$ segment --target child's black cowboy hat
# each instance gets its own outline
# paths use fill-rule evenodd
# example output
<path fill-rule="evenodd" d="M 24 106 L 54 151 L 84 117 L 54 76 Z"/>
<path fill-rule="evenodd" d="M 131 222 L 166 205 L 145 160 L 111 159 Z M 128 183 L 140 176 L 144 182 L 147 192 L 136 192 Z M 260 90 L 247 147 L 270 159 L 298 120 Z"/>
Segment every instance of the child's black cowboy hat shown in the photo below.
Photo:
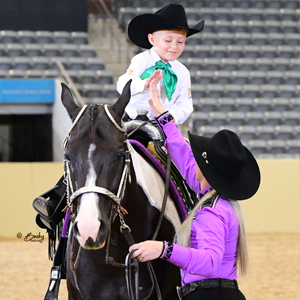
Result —
<path fill-rule="evenodd" d="M 192 28 L 188 26 L 186 14 L 184 9 L 182 5 L 176 4 L 169 4 L 153 14 L 145 14 L 139 15 L 133 18 L 129 24 L 127 30 L 129 39 L 136 45 L 142 48 L 149 49 L 152 47 L 148 39 L 148 34 L 158 30 L 179 29 L 188 29 L 187 37 L 202 31 L 204 26 L 204 20 L 200 21 L 197 25 Z"/>
<path fill-rule="evenodd" d="M 189 133 L 189 137 L 191 148 L 197 163 L 203 175 L 209 184 L 219 193 L 233 200 L 244 200 L 253 196 L 259 188 L 260 182 L 260 173 L 258 165 L 255 159 L 248 149 L 244 147 L 236 134 L 228 130 L 221 130 L 211 138 L 202 137 Z"/>

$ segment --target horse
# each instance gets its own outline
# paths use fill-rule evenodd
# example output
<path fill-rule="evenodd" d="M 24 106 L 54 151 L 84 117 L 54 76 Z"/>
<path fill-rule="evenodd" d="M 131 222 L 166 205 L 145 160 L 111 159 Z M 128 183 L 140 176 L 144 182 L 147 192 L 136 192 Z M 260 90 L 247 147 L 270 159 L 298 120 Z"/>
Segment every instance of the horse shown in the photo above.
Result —
<path fill-rule="evenodd" d="M 125 229 L 131 232 L 132 240 L 137 243 L 151 238 L 156 228 L 160 213 L 164 191 L 164 181 L 155 169 L 129 144 L 122 122 L 122 116 L 130 98 L 130 82 L 128 82 L 119 98 L 113 105 L 87 105 L 82 108 L 76 104 L 69 88 L 62 82 L 62 102 L 68 113 L 73 123 L 65 145 L 65 172 L 68 182 L 69 207 L 71 211 L 71 220 L 69 228 L 66 254 L 67 258 L 66 275 L 69 300 L 107 299 L 114 300 L 124 300 L 129 298 L 126 282 L 125 270 L 122 266 L 129 251 L 129 242 L 121 231 Z M 177 299 L 176 285 L 180 285 L 180 272 L 178 267 L 161 259 L 155 259 L 152 264 L 163 299 Z M 157 235 L 157 240 L 162 240 L 172 241 L 181 223 L 179 213 L 169 194 L 165 211 L 160 228 Z M 153 286 L 145 263 L 141 262 L 139 266 L 139 299 L 158 299 L 154 292 L 149 298 Z"/>

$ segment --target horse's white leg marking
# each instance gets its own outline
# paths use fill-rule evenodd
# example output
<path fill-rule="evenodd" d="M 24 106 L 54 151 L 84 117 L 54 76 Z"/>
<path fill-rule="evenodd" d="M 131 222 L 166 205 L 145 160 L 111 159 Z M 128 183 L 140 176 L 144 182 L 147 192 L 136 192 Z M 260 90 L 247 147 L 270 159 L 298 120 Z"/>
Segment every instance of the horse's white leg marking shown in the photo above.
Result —
<path fill-rule="evenodd" d="M 97 237 L 100 226 L 100 212 L 98 206 L 99 202 L 99 198 L 97 193 L 87 193 L 82 195 L 79 209 L 78 214 L 76 220 L 80 236 L 76 236 L 81 246 L 84 246 L 88 238 L 91 237 L 95 241 Z M 96 186 L 96 181 L 97 175 L 91 160 L 93 153 L 97 147 L 92 143 L 89 148 L 88 157 L 89 170 L 87 176 L 85 186 Z"/>

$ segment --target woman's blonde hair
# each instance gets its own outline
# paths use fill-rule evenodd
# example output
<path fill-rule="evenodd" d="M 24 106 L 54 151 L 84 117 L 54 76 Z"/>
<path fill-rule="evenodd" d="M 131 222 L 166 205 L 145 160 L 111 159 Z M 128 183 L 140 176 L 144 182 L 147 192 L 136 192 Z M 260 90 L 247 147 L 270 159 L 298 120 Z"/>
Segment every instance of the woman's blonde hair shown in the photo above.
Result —
<path fill-rule="evenodd" d="M 236 262 L 238 266 L 240 276 L 241 275 L 246 275 L 248 264 L 248 255 L 246 239 L 244 223 L 243 218 L 238 201 L 233 200 L 229 200 L 230 203 L 236 214 L 238 220 L 239 228 L 237 247 Z M 193 209 L 190 213 L 186 220 L 182 223 L 181 229 L 178 236 L 177 244 L 186 247 L 190 247 L 191 245 L 190 241 L 191 233 L 191 226 L 192 220 L 196 211 L 200 208 L 202 203 L 206 200 L 210 198 L 214 198 L 218 197 L 218 193 L 213 189 L 205 194 L 199 202 Z"/>

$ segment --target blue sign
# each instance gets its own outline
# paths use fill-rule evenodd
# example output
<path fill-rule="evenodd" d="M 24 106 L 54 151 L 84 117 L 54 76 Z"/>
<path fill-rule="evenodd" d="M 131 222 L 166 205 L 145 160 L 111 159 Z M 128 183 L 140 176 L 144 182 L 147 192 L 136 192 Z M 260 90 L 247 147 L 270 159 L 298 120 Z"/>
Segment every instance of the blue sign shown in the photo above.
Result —
<path fill-rule="evenodd" d="M 55 99 L 55 79 L 4 79 L 0 81 L 0 103 L 54 103 Z"/>

